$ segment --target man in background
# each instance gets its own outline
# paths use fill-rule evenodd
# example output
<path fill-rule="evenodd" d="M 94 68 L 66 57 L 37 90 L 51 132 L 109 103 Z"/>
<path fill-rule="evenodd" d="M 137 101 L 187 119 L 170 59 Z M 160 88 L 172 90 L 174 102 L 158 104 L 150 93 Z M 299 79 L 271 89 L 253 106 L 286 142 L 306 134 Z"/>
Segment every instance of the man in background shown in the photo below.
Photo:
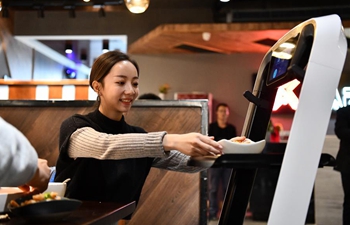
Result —
<path fill-rule="evenodd" d="M 340 145 L 338 153 L 336 159 L 336 165 L 334 169 L 341 172 L 341 179 L 344 193 L 343 210 L 343 225 L 350 225 L 350 104 L 349 106 L 338 109 L 337 113 L 335 125 L 335 133 L 340 140 Z"/>
<path fill-rule="evenodd" d="M 209 184 L 208 188 L 209 196 L 209 220 L 217 220 L 220 212 L 219 206 L 222 201 L 225 194 L 232 169 L 222 168 L 210 168 L 208 171 Z M 216 108 L 216 122 L 211 123 L 209 126 L 209 136 L 213 136 L 216 142 L 222 139 L 230 139 L 237 136 L 235 126 L 227 122 L 230 112 L 228 105 L 224 103 L 219 103 Z M 219 198 L 219 194 L 221 194 L 221 198 Z"/>

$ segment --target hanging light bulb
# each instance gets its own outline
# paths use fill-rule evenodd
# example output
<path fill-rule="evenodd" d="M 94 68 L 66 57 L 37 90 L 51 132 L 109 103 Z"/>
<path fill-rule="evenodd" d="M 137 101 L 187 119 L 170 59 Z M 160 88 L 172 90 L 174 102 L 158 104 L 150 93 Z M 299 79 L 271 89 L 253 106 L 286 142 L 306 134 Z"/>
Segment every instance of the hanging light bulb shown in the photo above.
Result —
<path fill-rule="evenodd" d="M 149 5 L 150 0 L 124 0 L 126 6 L 130 12 L 137 14 L 145 12 Z"/>

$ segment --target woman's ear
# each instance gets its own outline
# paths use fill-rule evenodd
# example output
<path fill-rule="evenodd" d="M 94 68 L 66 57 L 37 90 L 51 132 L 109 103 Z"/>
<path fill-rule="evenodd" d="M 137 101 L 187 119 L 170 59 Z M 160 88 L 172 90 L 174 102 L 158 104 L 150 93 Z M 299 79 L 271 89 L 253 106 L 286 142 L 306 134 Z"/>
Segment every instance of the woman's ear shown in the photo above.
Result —
<path fill-rule="evenodd" d="M 93 90 L 97 93 L 99 92 L 100 86 L 99 81 L 98 83 L 95 79 L 92 83 Z"/>

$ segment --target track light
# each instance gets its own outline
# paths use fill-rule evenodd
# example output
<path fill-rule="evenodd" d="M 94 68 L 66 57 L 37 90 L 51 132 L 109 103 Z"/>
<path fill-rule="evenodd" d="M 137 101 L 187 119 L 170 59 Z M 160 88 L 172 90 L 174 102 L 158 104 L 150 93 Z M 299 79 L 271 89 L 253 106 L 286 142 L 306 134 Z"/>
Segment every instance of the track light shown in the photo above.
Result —
<path fill-rule="evenodd" d="M 137 14 L 145 12 L 149 5 L 150 1 L 151 0 L 124 0 L 126 6 L 130 12 Z"/>
<path fill-rule="evenodd" d="M 69 17 L 71 18 L 75 18 L 76 17 L 75 10 L 75 6 L 71 6 L 69 10 Z"/>
<path fill-rule="evenodd" d="M 109 51 L 109 40 L 103 40 L 103 47 L 102 52 L 105 53 Z"/>
<path fill-rule="evenodd" d="M 86 49 L 81 49 L 80 60 L 82 61 L 86 61 L 87 60 L 87 56 Z"/>
<path fill-rule="evenodd" d="M 105 6 L 101 5 L 99 10 L 98 13 L 99 17 L 106 17 L 105 10 L 104 11 L 104 7 Z"/>
<path fill-rule="evenodd" d="M 66 42 L 65 49 L 65 53 L 67 54 L 71 54 L 73 51 L 72 47 L 72 43 L 70 42 Z"/>
<path fill-rule="evenodd" d="M 38 18 L 44 18 L 45 17 L 44 12 L 44 8 L 42 7 L 41 6 L 38 10 Z"/>

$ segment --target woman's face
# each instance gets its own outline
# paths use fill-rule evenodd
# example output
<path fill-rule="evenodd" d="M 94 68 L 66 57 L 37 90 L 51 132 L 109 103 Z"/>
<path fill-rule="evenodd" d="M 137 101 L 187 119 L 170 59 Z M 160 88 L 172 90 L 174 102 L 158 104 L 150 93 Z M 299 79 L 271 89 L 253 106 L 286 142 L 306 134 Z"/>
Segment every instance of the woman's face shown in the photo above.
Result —
<path fill-rule="evenodd" d="M 112 119 L 121 120 L 122 114 L 129 111 L 133 102 L 139 94 L 139 90 L 138 85 L 139 80 L 137 71 L 134 65 L 130 62 L 125 60 L 117 63 L 113 66 L 108 74 L 104 77 L 103 82 L 104 85 L 99 84 L 99 95 L 101 100 L 99 110 L 106 116 Z"/>

